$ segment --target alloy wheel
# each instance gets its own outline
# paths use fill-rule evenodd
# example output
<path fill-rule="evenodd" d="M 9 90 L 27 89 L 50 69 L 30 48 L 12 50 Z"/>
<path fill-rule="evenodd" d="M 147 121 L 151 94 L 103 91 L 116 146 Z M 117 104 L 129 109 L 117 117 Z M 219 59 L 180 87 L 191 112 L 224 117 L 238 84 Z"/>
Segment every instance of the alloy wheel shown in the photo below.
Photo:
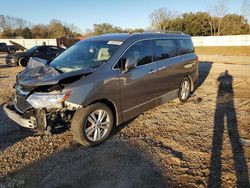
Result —
<path fill-rule="evenodd" d="M 184 99 L 188 98 L 190 91 L 190 85 L 188 81 L 189 80 L 184 80 L 182 84 L 181 89 L 180 96 L 182 100 L 186 100 Z"/>
<path fill-rule="evenodd" d="M 110 118 L 108 114 L 105 110 L 96 110 L 90 114 L 85 122 L 85 124 L 84 131 L 87 138 L 91 141 L 95 141 L 95 142 L 99 141 L 104 138 L 108 131 L 108 129 L 110 125 Z"/>

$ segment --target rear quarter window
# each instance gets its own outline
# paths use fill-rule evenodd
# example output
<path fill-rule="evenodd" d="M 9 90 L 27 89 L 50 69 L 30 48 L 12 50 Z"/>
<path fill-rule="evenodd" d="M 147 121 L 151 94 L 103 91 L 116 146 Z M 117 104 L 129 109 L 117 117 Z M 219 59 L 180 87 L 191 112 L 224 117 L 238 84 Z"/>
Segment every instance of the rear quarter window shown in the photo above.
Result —
<path fill-rule="evenodd" d="M 154 40 L 153 43 L 153 50 L 154 48 L 153 57 L 153 61 L 157 61 L 173 57 L 177 56 L 178 50 L 178 49 L 177 45 L 176 40 L 172 39 L 160 39 L 158 40 Z"/>
<path fill-rule="evenodd" d="M 193 53 L 194 51 L 193 43 L 192 43 L 191 39 L 181 39 L 180 41 L 179 39 L 180 50 L 180 54 L 184 54 Z"/>
<path fill-rule="evenodd" d="M 58 51 L 60 49 L 56 47 L 50 47 L 49 50 L 52 51 Z"/>

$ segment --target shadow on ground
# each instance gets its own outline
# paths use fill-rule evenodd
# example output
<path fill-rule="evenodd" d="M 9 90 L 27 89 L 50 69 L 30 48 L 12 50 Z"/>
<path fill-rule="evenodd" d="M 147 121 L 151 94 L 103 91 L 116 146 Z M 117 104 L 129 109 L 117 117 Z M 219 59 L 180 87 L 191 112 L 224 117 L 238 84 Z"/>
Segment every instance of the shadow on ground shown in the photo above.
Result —
<path fill-rule="evenodd" d="M 210 71 L 212 67 L 213 62 L 205 61 L 201 61 L 203 62 L 199 62 L 199 75 L 197 88 L 201 86 L 205 81 L 207 77 L 208 76 Z"/>
<path fill-rule="evenodd" d="M 12 121 L 4 114 L 3 108 L 0 104 L 0 151 L 4 150 L 4 149 L 29 136 L 33 134 L 33 131 L 29 130 L 30 129 L 23 128 Z"/>
<path fill-rule="evenodd" d="M 12 187 L 20 186 L 29 187 L 108 187 L 165 187 L 169 186 L 165 179 L 151 158 L 144 153 L 145 149 L 142 149 L 135 145 L 122 141 L 109 140 L 100 146 L 94 148 L 86 149 L 76 144 L 69 149 L 63 150 L 48 157 L 32 164 L 3 178 L 0 181 L 0 185 Z"/>
<path fill-rule="evenodd" d="M 212 146 L 210 162 L 210 172 L 208 180 L 208 187 L 221 187 L 222 181 L 221 182 L 222 174 L 222 152 L 224 139 L 223 138 L 223 134 L 225 129 L 227 129 L 228 134 L 232 150 L 234 167 L 236 176 L 236 187 L 250 187 L 249 180 L 249 174 L 247 164 L 245 159 L 243 147 L 241 143 L 238 129 L 236 113 L 234 105 L 234 94 L 232 85 L 233 83 L 233 77 L 227 70 L 223 73 L 221 73 L 217 80 L 219 82 L 217 98 L 216 103 L 216 108 L 214 118 L 214 128 Z"/>

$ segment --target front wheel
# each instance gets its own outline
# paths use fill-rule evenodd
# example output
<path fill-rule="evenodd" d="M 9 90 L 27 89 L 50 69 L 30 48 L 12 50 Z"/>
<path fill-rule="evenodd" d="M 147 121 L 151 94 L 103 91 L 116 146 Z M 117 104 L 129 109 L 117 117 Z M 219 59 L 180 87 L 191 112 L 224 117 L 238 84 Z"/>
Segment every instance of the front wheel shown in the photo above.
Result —
<path fill-rule="evenodd" d="M 28 63 L 28 59 L 25 57 L 21 57 L 20 59 L 19 57 L 18 64 L 20 67 L 26 67 Z"/>
<path fill-rule="evenodd" d="M 186 102 L 189 98 L 191 94 L 191 83 L 189 78 L 187 77 L 185 77 L 182 81 L 180 85 L 179 91 L 178 95 L 180 102 Z"/>
<path fill-rule="evenodd" d="M 100 103 L 95 103 L 85 108 L 81 108 L 76 111 L 72 120 L 71 127 L 71 131 L 75 139 L 81 144 L 87 147 L 91 147 L 97 145 L 101 143 L 108 138 L 112 130 L 114 121 L 114 116 L 112 112 L 108 106 L 104 104 Z"/>

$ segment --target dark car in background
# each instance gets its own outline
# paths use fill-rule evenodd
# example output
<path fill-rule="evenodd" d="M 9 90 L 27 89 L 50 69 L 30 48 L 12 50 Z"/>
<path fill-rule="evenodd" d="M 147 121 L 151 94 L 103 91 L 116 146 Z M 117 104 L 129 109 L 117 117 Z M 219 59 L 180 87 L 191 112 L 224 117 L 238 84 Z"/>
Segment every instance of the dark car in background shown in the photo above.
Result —
<path fill-rule="evenodd" d="M 104 141 L 110 134 L 113 127 L 136 117 L 147 110 L 153 108 L 178 97 L 181 102 L 187 101 L 196 87 L 198 78 L 198 59 L 195 53 L 190 35 L 180 34 L 166 34 L 144 33 L 142 34 L 118 34 L 102 35 L 81 41 L 66 50 L 52 61 L 50 64 L 43 63 L 38 59 L 32 58 L 24 71 L 18 74 L 16 84 L 14 85 L 15 93 L 15 98 L 11 103 L 4 105 L 4 110 L 8 117 L 22 126 L 27 128 L 44 129 L 48 131 L 52 131 L 64 123 L 70 125 L 73 136 L 80 143 L 85 146 L 94 146 Z"/>
<path fill-rule="evenodd" d="M 16 46 L 12 45 L 7 45 L 6 43 L 2 42 L 0 44 L 0 52 L 9 53 L 13 54 L 14 53 L 18 50 L 19 50 Z"/>
<path fill-rule="evenodd" d="M 6 64 L 10 66 L 17 66 L 26 67 L 28 62 L 31 57 L 34 57 L 46 60 L 49 62 L 53 60 L 56 56 L 63 52 L 65 49 L 60 47 L 54 46 L 49 46 L 51 45 L 46 46 L 42 45 L 44 46 L 35 46 L 26 51 L 13 54 L 8 54 L 6 57 Z"/>

